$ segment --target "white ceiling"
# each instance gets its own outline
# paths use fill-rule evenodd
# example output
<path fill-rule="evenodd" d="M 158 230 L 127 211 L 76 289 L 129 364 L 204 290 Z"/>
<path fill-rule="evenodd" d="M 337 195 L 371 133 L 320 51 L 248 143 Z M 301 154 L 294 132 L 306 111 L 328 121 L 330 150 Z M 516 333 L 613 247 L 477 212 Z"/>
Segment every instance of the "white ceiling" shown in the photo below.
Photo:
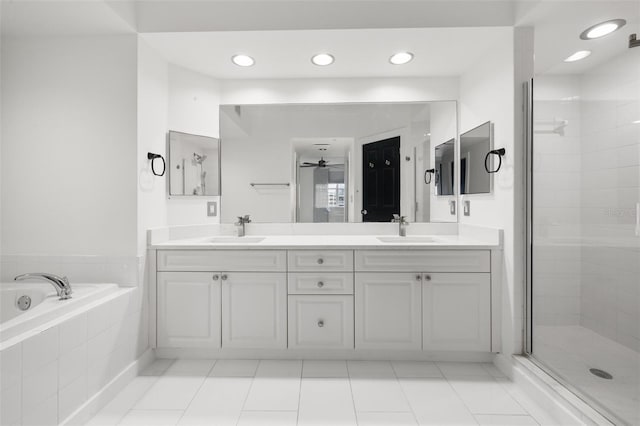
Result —
<path fill-rule="evenodd" d="M 417 29 L 308 30 L 300 31 L 260 31 L 142 34 L 143 38 L 168 61 L 220 79 L 328 78 L 371 77 L 407 77 L 452 76 L 463 74 L 499 37 L 509 34 L 505 28 L 423 28 Z M 334 64 L 323 68 L 311 64 L 311 56 L 321 52 L 331 53 L 335 58 Z M 391 65 L 388 57 L 399 51 L 409 51 L 415 54 L 414 60 L 404 65 Z M 256 60 L 255 66 L 243 68 L 233 65 L 230 57 L 239 53 L 250 55 Z"/>
<path fill-rule="evenodd" d="M 521 26 L 533 26 L 535 30 L 535 73 L 566 74 L 581 74 L 592 68 L 604 63 L 628 49 L 628 36 L 632 33 L 640 33 L 640 0 L 607 0 L 603 1 L 585 0 L 557 1 L 541 1 L 516 23 Z M 579 38 L 582 31 L 597 23 L 616 18 L 626 19 L 628 24 L 616 32 L 600 39 L 584 41 Z M 565 64 L 564 59 L 579 50 L 591 50 L 593 55 L 583 60 Z"/>

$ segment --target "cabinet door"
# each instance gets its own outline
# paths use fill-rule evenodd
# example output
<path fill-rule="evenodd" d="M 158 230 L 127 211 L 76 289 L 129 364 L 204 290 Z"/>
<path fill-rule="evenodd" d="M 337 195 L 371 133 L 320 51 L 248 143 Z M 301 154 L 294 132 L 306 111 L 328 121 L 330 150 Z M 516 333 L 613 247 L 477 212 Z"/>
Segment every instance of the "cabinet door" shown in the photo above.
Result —
<path fill-rule="evenodd" d="M 157 335 L 158 347 L 179 348 L 219 348 L 221 340 L 221 294 L 220 281 L 213 280 L 215 273 L 189 272 L 158 272 L 157 277 Z"/>
<path fill-rule="evenodd" d="M 353 296 L 347 295 L 298 295 L 289 297 L 289 311 L 288 322 L 289 336 L 288 340 L 290 348 L 334 348 L 353 349 L 354 345 L 353 314 Z"/>
<path fill-rule="evenodd" d="M 423 335 L 424 350 L 441 351 L 455 350 L 482 351 L 490 352 L 491 348 L 491 337 L 490 274 L 484 273 L 435 273 L 424 274 L 423 287 Z"/>
<path fill-rule="evenodd" d="M 285 273 L 246 273 L 233 272 L 222 274 L 222 329 L 222 348 L 286 348 L 287 342 L 287 329 L 286 325 L 287 311 L 287 290 Z"/>
<path fill-rule="evenodd" d="M 355 273 L 355 345 L 357 349 L 421 349 L 422 344 L 421 317 L 421 275 L 414 273 Z"/>

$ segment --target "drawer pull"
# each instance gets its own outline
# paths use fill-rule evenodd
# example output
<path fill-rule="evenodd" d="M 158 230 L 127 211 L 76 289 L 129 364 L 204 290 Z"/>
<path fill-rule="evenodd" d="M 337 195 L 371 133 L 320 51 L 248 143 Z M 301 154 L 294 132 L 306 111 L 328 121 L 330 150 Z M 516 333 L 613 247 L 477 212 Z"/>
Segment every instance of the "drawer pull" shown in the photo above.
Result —
<path fill-rule="evenodd" d="M 324 321 L 322 320 L 318 320 L 317 324 L 320 328 L 324 327 Z"/>
<path fill-rule="evenodd" d="M 320 280 L 317 284 L 318 289 L 319 288 L 322 288 L 324 285 L 325 284 L 321 281 Z"/>
<path fill-rule="evenodd" d="M 321 258 L 318 258 L 317 263 L 319 264 L 323 264 L 324 262 L 325 261 Z"/>
<path fill-rule="evenodd" d="M 221 277 L 222 280 L 227 280 L 228 276 L 225 274 L 224 273 Z"/>
<path fill-rule="evenodd" d="M 427 281 L 431 281 L 431 275 L 427 275 L 429 274 L 425 275 L 425 280 Z"/>
<path fill-rule="evenodd" d="M 220 275 L 216 274 L 214 275 L 213 275 L 212 279 L 215 281 L 219 280 L 219 276 Z"/>

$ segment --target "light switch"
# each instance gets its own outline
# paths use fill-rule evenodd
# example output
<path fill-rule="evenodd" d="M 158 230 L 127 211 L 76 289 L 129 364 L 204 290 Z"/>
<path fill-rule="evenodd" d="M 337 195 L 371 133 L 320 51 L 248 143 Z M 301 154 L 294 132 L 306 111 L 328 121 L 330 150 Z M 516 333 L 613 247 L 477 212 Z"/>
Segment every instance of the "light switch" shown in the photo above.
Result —
<path fill-rule="evenodd" d="M 470 200 L 464 200 L 463 208 L 463 212 L 464 216 L 470 216 Z"/>
<path fill-rule="evenodd" d="M 212 202 L 207 202 L 207 216 L 217 216 L 217 202 L 215 201 L 210 201 Z"/>

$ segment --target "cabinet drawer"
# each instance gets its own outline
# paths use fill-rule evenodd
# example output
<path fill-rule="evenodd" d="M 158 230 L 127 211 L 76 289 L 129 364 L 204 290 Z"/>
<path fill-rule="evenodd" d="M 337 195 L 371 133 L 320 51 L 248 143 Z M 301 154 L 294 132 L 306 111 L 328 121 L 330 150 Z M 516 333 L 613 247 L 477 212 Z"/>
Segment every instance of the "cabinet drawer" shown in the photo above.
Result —
<path fill-rule="evenodd" d="M 313 272 L 309 273 L 288 273 L 288 290 L 289 294 L 353 294 L 353 273 L 349 272 L 343 273 L 330 272 L 326 273 L 318 272 Z"/>
<path fill-rule="evenodd" d="M 361 250 L 355 252 L 355 267 L 357 271 L 369 271 L 392 272 L 396 271 L 415 272 L 490 272 L 490 250 L 379 250 L 373 251 Z"/>
<path fill-rule="evenodd" d="M 231 271 L 284 272 L 286 268 L 286 252 L 270 250 L 158 250 L 157 255 L 158 271 Z"/>
<path fill-rule="evenodd" d="M 290 348 L 354 348 L 353 296 L 321 295 L 297 295 L 289 297 L 289 315 L 288 338 Z"/>
<path fill-rule="evenodd" d="M 353 251 L 349 250 L 300 250 L 298 251 L 288 251 L 288 267 L 289 271 L 353 271 Z"/>

